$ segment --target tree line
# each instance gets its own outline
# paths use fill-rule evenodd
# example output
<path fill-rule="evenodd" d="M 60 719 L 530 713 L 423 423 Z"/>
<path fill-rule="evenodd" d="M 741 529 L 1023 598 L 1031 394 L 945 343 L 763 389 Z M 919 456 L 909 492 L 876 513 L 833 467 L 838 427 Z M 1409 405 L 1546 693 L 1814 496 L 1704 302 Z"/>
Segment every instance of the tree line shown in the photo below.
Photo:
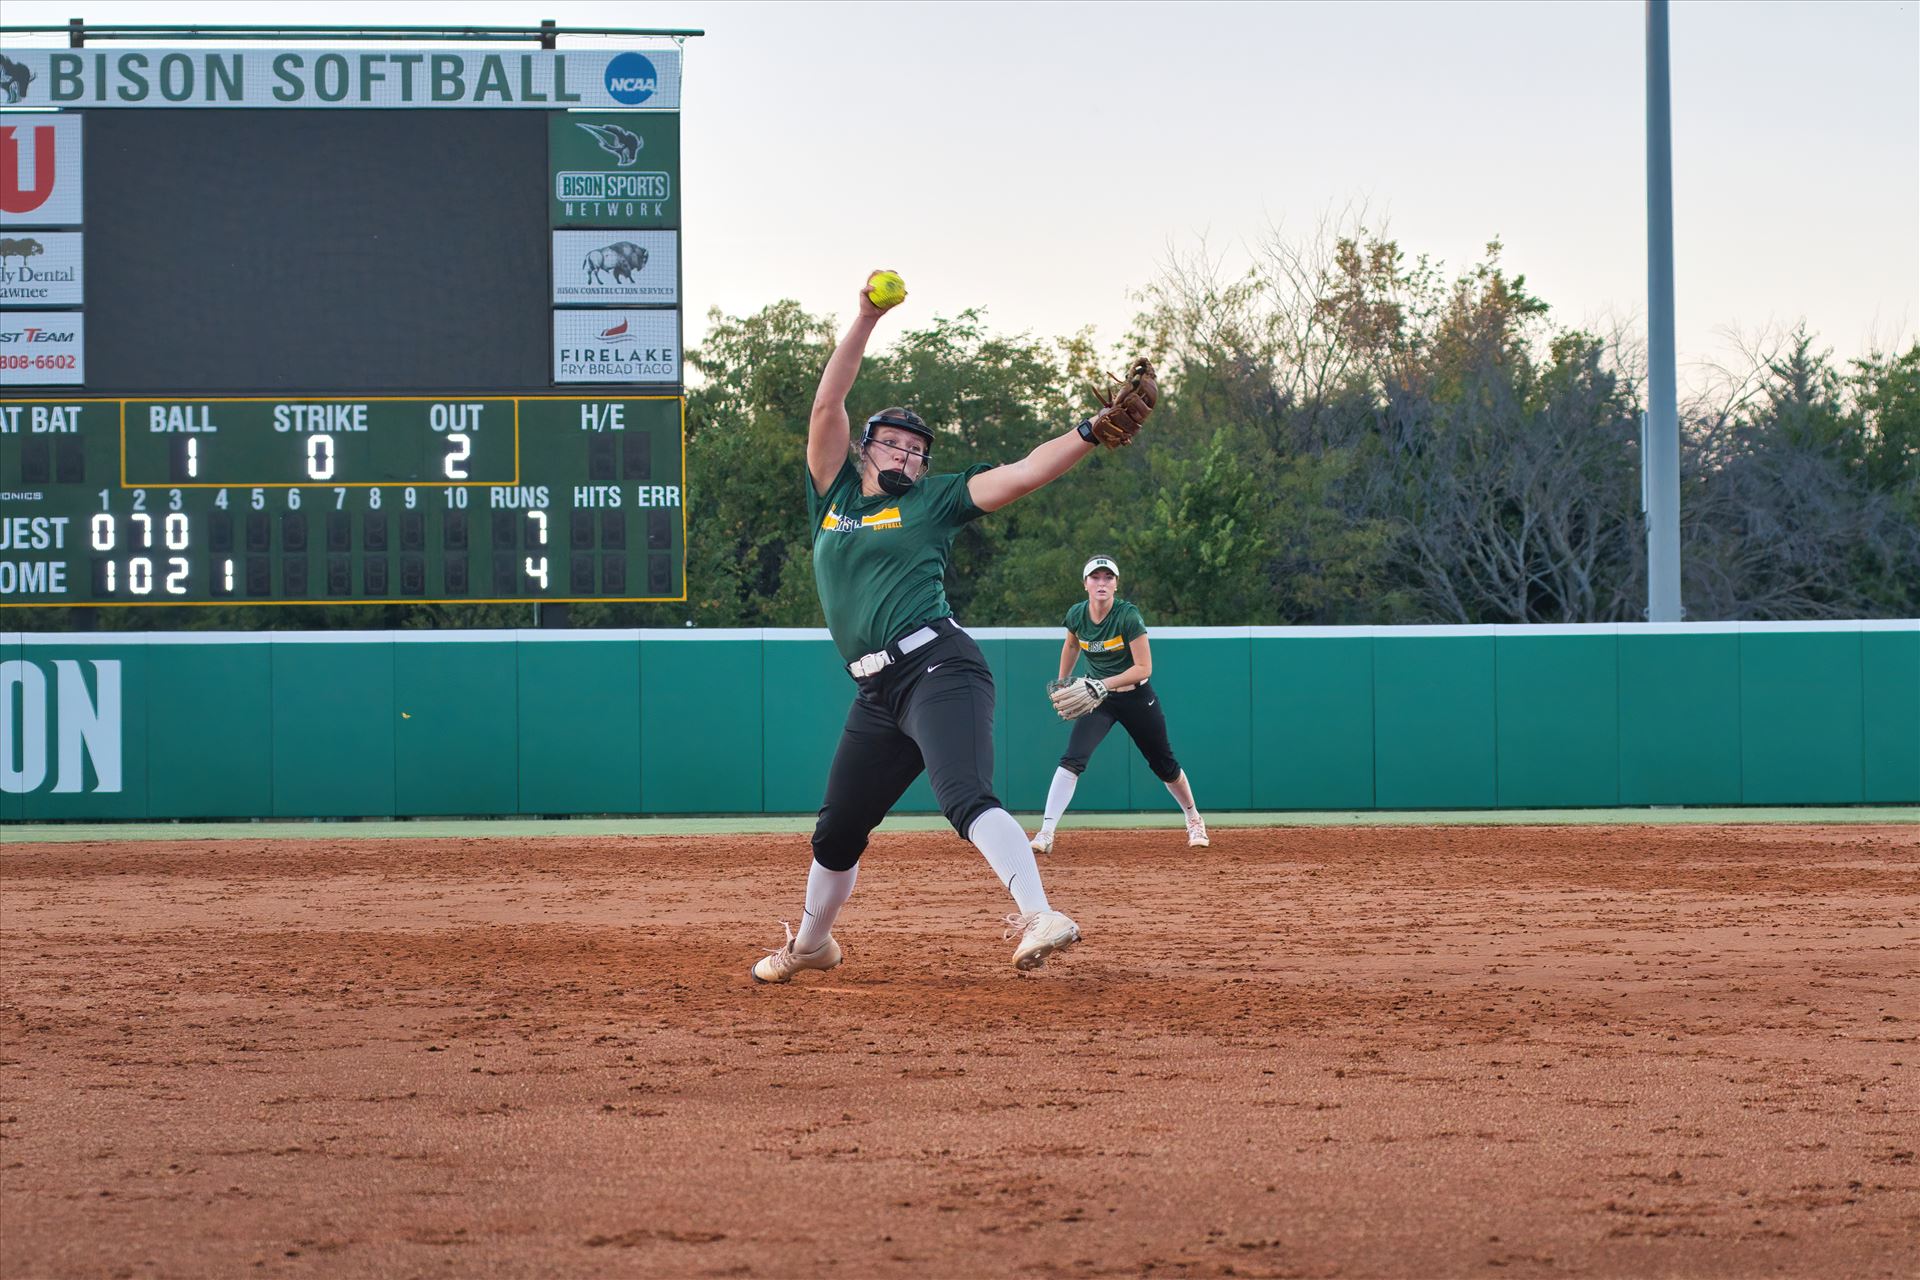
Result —
<path fill-rule="evenodd" d="M 1134 448 L 1098 455 L 1040 493 L 964 529 L 947 586 L 957 615 L 972 625 L 1054 625 L 1079 592 L 1078 565 L 1098 551 L 1122 564 L 1125 592 L 1158 625 L 1601 622 L 1640 620 L 1646 595 L 1640 458 L 1645 356 L 1628 335 L 1561 326 L 1492 245 L 1459 274 L 1353 226 L 1296 243 L 1273 235 L 1244 274 L 1224 275 L 1201 254 L 1168 263 L 1140 294 L 1140 312 L 1118 350 L 1098 351 L 1089 331 L 1061 338 L 998 333 L 973 309 L 904 329 L 866 363 L 849 402 L 855 423 L 884 405 L 911 405 L 939 430 L 935 470 L 1010 460 L 1089 413 L 1103 371 L 1144 352 L 1161 371 L 1162 402 Z M 1681 405 L 1681 593 L 1690 620 L 1909 617 L 1920 615 L 1920 343 L 1841 361 L 1803 329 L 1747 344 L 1737 365 L 1715 369 Z M 688 601 L 670 605 L 571 605 L 573 626 L 819 627 L 803 486 L 806 426 L 816 381 L 836 338 L 836 320 L 782 300 L 744 317 L 711 313 L 707 339 L 687 357 L 698 376 L 687 412 Z M 525 626 L 527 605 L 398 605 L 102 611 L 101 627 L 191 629 Z M 73 626 L 66 609 L 19 612 L 28 630 Z"/>

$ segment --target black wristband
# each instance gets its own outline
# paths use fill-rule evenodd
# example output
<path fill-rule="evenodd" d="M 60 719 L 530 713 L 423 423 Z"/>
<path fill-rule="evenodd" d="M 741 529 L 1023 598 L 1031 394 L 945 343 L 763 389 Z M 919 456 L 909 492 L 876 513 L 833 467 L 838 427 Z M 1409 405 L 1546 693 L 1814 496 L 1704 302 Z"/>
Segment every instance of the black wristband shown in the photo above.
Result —
<path fill-rule="evenodd" d="M 1082 439 L 1088 443 L 1097 446 L 1098 442 L 1091 429 L 1091 418 L 1082 420 L 1075 429 Z"/>

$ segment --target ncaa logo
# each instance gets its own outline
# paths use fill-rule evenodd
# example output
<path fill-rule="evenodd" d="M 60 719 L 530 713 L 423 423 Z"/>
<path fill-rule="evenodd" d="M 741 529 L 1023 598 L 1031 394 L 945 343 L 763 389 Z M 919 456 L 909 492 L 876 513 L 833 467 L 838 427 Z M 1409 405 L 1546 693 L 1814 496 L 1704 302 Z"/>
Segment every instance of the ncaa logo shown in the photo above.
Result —
<path fill-rule="evenodd" d="M 612 59 L 607 66 L 605 73 L 605 84 L 608 92 L 616 101 L 629 106 L 642 104 L 655 93 L 658 82 L 655 67 L 649 59 L 637 52 L 624 52 Z"/>

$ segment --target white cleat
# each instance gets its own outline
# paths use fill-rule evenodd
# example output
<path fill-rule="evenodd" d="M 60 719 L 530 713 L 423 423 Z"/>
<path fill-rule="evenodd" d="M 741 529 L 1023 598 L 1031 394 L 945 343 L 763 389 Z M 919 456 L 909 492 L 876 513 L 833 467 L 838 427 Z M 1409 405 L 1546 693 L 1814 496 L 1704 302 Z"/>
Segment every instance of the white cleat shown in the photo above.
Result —
<path fill-rule="evenodd" d="M 1206 826 L 1203 819 L 1197 814 L 1188 818 L 1186 822 L 1189 847 L 1208 847 L 1210 842 Z"/>
<path fill-rule="evenodd" d="M 1030 842 L 1030 847 L 1034 853 L 1044 855 L 1051 853 L 1054 840 L 1054 833 L 1043 830 L 1036 833 Z"/>
<path fill-rule="evenodd" d="M 843 958 L 841 948 L 831 936 L 816 950 L 806 953 L 796 952 L 793 945 L 794 936 L 791 927 L 782 923 L 788 937 L 783 946 L 769 953 L 753 966 L 751 975 L 755 981 L 763 983 L 787 983 L 802 970 L 831 970 L 839 965 Z"/>
<path fill-rule="evenodd" d="M 1020 937 L 1013 959 L 1014 967 L 1023 972 L 1041 968 L 1049 957 L 1079 941 L 1081 936 L 1077 925 L 1063 913 L 1050 910 L 1023 915 L 1016 913 L 1005 917 L 1008 927 L 1005 938 Z"/>

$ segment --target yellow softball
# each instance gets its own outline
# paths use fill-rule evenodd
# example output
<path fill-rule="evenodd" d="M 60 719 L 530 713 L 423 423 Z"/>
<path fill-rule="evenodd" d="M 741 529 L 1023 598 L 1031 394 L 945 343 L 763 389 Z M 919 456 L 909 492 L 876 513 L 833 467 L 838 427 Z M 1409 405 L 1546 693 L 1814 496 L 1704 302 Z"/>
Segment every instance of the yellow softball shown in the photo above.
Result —
<path fill-rule="evenodd" d="M 880 270 L 872 273 L 868 280 L 868 297 L 873 304 L 884 309 L 897 305 L 908 295 L 902 276 L 890 270 Z"/>

